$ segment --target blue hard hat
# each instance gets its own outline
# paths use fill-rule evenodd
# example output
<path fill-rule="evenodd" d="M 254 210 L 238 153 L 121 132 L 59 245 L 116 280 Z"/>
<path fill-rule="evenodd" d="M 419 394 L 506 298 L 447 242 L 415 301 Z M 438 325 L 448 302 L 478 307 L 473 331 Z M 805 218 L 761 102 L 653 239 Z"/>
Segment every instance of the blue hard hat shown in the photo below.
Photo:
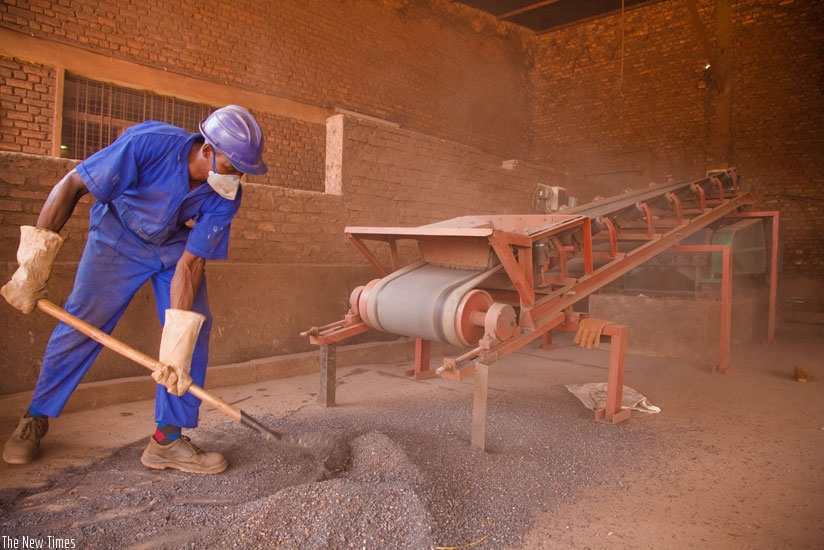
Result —
<path fill-rule="evenodd" d="M 256 175 L 265 174 L 268 169 L 262 158 L 263 146 L 263 138 L 261 129 L 252 115 L 245 108 L 235 105 L 229 105 L 215 111 L 200 123 L 200 131 L 208 143 L 225 155 L 236 169 L 244 173 Z"/>

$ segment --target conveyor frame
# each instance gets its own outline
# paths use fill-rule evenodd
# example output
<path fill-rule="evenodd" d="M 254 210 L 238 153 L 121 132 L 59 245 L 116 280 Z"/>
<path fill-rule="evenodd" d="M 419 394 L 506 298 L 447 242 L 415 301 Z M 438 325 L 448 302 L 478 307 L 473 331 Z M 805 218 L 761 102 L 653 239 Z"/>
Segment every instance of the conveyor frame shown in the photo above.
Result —
<path fill-rule="evenodd" d="M 511 288 L 489 290 L 496 302 L 513 305 L 518 311 L 518 333 L 504 341 L 481 340 L 477 347 L 458 357 L 444 359 L 443 365 L 434 372 L 429 369 L 429 342 L 417 339 L 415 369 L 409 373 L 420 379 L 436 375 L 459 380 L 483 372 L 476 380 L 475 417 L 473 421 L 473 445 L 482 449 L 484 437 L 479 426 L 485 425 L 485 402 L 480 412 L 479 395 L 485 392 L 488 366 L 502 358 L 555 329 L 575 330 L 582 314 L 574 313 L 571 306 L 667 249 L 677 250 L 680 242 L 697 231 L 727 216 L 773 216 L 773 242 L 777 239 L 778 214 L 770 212 L 742 213 L 743 209 L 756 202 L 756 195 L 740 192 L 737 173 L 733 169 L 710 174 L 701 180 L 660 185 L 567 209 L 552 215 L 500 216 L 469 216 L 418 227 L 346 227 L 346 235 L 383 277 L 401 268 L 397 241 L 411 239 L 439 261 L 450 261 L 465 265 L 478 262 L 478 242 L 486 241 L 511 282 Z M 624 357 L 627 334 L 626 327 L 611 325 L 603 333 L 612 337 L 616 355 L 611 355 L 607 410 L 597 412 L 599 419 L 615 422 L 625 419 L 629 413 L 620 409 Z M 343 320 L 302 333 L 323 351 L 338 342 L 370 329 L 351 309 Z M 774 340 L 777 257 L 777 246 L 773 246 L 769 331 L 767 341 Z M 334 385 L 334 366 L 326 362 L 322 367 L 322 401 L 328 406 L 334 404 L 334 390 L 331 396 L 323 391 Z M 722 314 L 722 351 L 718 370 L 726 371 L 729 351 L 729 314 Z M 545 265 L 535 266 L 533 260 L 536 243 L 550 244 L 554 254 Z M 390 268 L 385 267 L 365 241 L 385 242 L 389 248 Z M 728 267 L 723 288 L 724 312 L 731 308 L 731 275 Z M 711 251 L 724 252 L 724 266 L 731 266 L 729 247 L 715 246 Z M 569 266 L 573 261 L 581 265 L 581 274 L 573 274 Z M 328 350 L 321 357 L 330 357 Z"/>

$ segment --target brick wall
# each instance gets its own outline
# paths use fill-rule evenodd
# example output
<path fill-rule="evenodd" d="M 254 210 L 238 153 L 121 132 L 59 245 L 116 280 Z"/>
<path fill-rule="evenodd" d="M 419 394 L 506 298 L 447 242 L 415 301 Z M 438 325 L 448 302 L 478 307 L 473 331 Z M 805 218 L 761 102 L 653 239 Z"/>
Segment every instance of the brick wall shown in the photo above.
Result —
<path fill-rule="evenodd" d="M 529 213 L 536 182 L 569 186 L 566 176 L 522 163 L 504 163 L 507 159 L 456 143 L 362 119 L 337 115 L 335 121 L 342 130 L 337 158 L 341 159 L 339 195 L 255 184 L 244 186 L 243 205 L 232 227 L 229 260 L 207 264 L 209 292 L 215 320 L 211 348 L 211 364 L 225 364 L 312 350 L 307 340 L 298 336 L 300 331 L 340 319 L 347 310 L 350 291 L 378 275 L 343 234 L 347 225 L 417 226 L 448 218 L 476 213 Z M 34 223 L 51 186 L 75 165 L 72 161 L 39 156 L 0 152 L 0 280 L 8 280 L 16 267 L 15 254 L 19 238 L 19 225 Z M 0 341 L 0 394 L 23 391 L 33 387 L 43 350 L 54 323 L 41 312 L 26 316 L 3 304 L 0 308 L 0 325 L 6 330 Z M 151 356 L 158 353 L 160 326 L 149 286 L 140 290 L 116 330 L 114 336 Z M 50 282 L 50 298 L 62 304 L 68 295 L 85 239 L 91 202 L 86 196 L 62 233 L 69 238 L 59 257 Z M 143 369 L 105 351 L 85 380 L 90 381 L 143 374 Z M 409 259 L 417 249 L 408 242 L 400 250 Z M 364 339 L 389 337 L 370 332 Z M 380 259 L 387 256 L 375 247 Z M 310 162 L 304 169 L 315 170 Z"/>
<path fill-rule="evenodd" d="M 322 0 L 238 0 L 234 2 L 196 4 L 155 0 L 112 2 L 108 0 L 65 0 L 47 3 L 4 2 L 0 7 L 0 25 L 27 34 L 172 72 L 313 104 L 344 109 L 391 120 L 411 129 L 508 155 L 522 155 L 528 142 L 528 85 L 521 34 L 514 27 L 497 25 L 492 21 L 470 25 L 469 9 L 440 0 L 354 0 L 345 2 Z"/>
<path fill-rule="evenodd" d="M 0 71 L 4 78 L 4 84 L 0 91 L 0 151 L 7 151 L 46 155 L 51 153 L 54 140 L 55 69 L 22 60 L 0 55 Z M 325 140 L 325 129 L 324 125 L 252 110 L 267 137 L 264 159 L 271 171 L 263 176 L 249 176 L 250 181 L 262 184 L 317 191 L 323 191 Z"/>
<path fill-rule="evenodd" d="M 661 181 L 667 175 L 690 180 L 701 175 L 706 168 L 708 129 L 705 113 L 704 91 L 698 87 L 706 59 L 690 27 L 691 23 L 681 2 L 664 2 L 626 12 L 622 54 L 621 16 L 606 17 L 541 36 L 542 48 L 535 64 L 533 78 L 537 85 L 537 95 L 545 100 L 534 103 L 535 159 L 566 168 L 590 178 L 606 178 L 617 189 Z"/>
<path fill-rule="evenodd" d="M 340 108 L 389 120 L 410 130 L 574 174 L 581 180 L 612 193 L 667 178 L 692 179 L 724 164 L 737 166 L 747 185 L 759 188 L 766 198 L 760 206 L 784 213 L 784 267 L 795 274 L 820 275 L 824 269 L 824 247 L 816 236 L 822 228 L 820 151 L 824 149 L 821 84 L 824 7 L 820 2 L 755 0 L 698 0 L 695 22 L 686 1 L 659 2 L 626 12 L 624 19 L 615 15 L 537 36 L 451 1 L 441 0 L 264 1 L 250 0 L 197 7 L 179 3 L 82 0 L 44 3 L 4 2 L 0 8 L 0 27 L 174 73 L 319 106 L 331 112 Z M 0 44 L 0 68 L 9 75 L 0 91 L 0 150 L 48 153 L 51 138 L 55 68 L 3 57 Z M 272 139 L 265 158 L 274 171 L 252 182 L 313 191 L 323 190 L 324 124 L 255 111 Z M 706 72 L 704 66 L 720 53 L 721 43 L 719 21 L 728 23 L 731 34 L 724 52 L 729 88 L 720 93 L 719 63 Z M 716 6 L 729 5 L 728 14 Z"/>
<path fill-rule="evenodd" d="M 730 1 L 730 118 L 731 146 L 726 159 L 717 155 L 721 95 L 716 80 L 703 69 L 718 43 L 716 2 L 698 1 L 698 27 L 683 1 L 660 2 L 626 12 L 622 46 L 620 16 L 611 16 L 534 37 L 447 0 L 245 1 L 204 6 L 154 1 L 10 2 L 0 4 L 0 28 L 60 45 L 78 47 L 166 72 L 314 105 L 332 112 L 338 107 L 389 120 L 402 128 L 347 116 L 338 194 L 325 194 L 326 130 L 323 123 L 267 112 L 255 112 L 270 139 L 266 156 L 273 174 L 248 184 L 242 214 L 233 227 L 231 261 L 209 267 L 211 289 L 220 326 L 215 339 L 213 361 L 223 363 L 310 349 L 294 330 L 339 317 L 353 283 L 361 284 L 370 269 L 342 234 L 345 225 L 415 225 L 476 212 L 525 212 L 536 182 L 565 185 L 582 200 L 672 176 L 691 180 L 722 161 L 737 166 L 747 185 L 758 186 L 766 198 L 759 207 L 783 211 L 785 271 L 819 278 L 824 269 L 821 202 L 824 113 L 821 91 L 824 6 L 819 2 Z M 0 42 L 2 150 L 46 154 L 51 148 L 56 68 L 5 56 Z M 48 188 L 70 166 L 59 161 L 44 167 L 24 155 L 11 155 L 0 165 L 0 250 L 6 278 L 13 270 L 18 226 L 33 221 Z M 64 297 L 70 287 L 73 259 L 80 255 L 87 202 L 65 230 L 71 236 L 54 292 Z M 140 294 L 132 317 L 124 319 L 124 340 L 144 343 L 146 353 L 155 353 L 152 331 L 134 329 L 155 313 L 150 295 Z M 16 331 L 0 343 L 42 342 L 48 331 L 32 315 L 23 320 L 4 307 L 0 323 Z M 0 353 L 11 364 L 35 365 L 39 357 L 22 358 L 7 348 Z M 508 171 L 501 163 L 511 159 L 526 159 Z M 266 314 L 249 320 L 246 311 L 262 311 Z"/>
<path fill-rule="evenodd" d="M 532 77 L 539 100 L 534 103 L 534 160 L 577 174 L 589 182 L 600 182 L 616 190 L 663 180 L 668 174 L 678 179 L 698 178 L 708 167 L 736 166 L 746 186 L 757 189 L 764 196 L 757 208 L 782 211 L 784 268 L 787 273 L 815 276 L 824 274 L 824 243 L 820 236 L 824 226 L 824 175 L 821 156 L 824 149 L 824 99 L 822 93 L 824 22 L 824 3 L 800 1 L 731 1 L 728 13 L 716 9 L 716 1 L 697 1 L 699 26 L 693 20 L 686 2 L 662 2 L 625 12 L 622 56 L 621 15 L 607 17 L 541 36 Z M 719 22 L 730 25 L 729 45 L 721 52 Z M 712 59 L 720 62 L 705 72 L 704 66 Z M 726 92 L 722 75 L 728 79 Z M 719 67 L 728 74 L 718 75 Z"/>
<path fill-rule="evenodd" d="M 0 132 L 0 150 L 46 155 L 50 155 L 54 120 L 54 105 L 56 77 L 56 69 L 6 57 L 0 56 Z"/>
<path fill-rule="evenodd" d="M 257 112 L 253 112 L 266 138 L 264 158 L 269 169 L 265 176 L 246 176 L 251 181 L 288 188 L 322 192 L 324 188 L 324 166 L 326 131 L 324 124 L 316 124 L 286 117 L 269 115 Z"/>
<path fill-rule="evenodd" d="M 9 153 L 0 153 L 3 160 L 3 172 L 0 177 L 0 256 L 4 262 L 16 262 L 16 251 L 20 236 L 19 225 L 33 225 L 36 221 L 45 199 L 53 186 L 68 172 L 77 165 L 76 161 L 33 155 Z M 83 197 L 74 215 L 68 222 L 61 233 L 68 238 L 64 248 L 69 254 L 80 256 L 88 227 L 88 213 L 91 203 L 89 197 Z"/>
<path fill-rule="evenodd" d="M 820 2 L 775 2 L 760 0 L 755 2 L 737 3 L 735 14 L 735 100 L 733 104 L 733 161 L 765 197 L 760 207 L 781 211 L 783 227 L 784 267 L 787 274 L 824 277 L 824 149 L 824 5 Z"/>
<path fill-rule="evenodd" d="M 459 216 L 486 213 L 510 214 L 531 212 L 531 202 L 536 183 L 570 186 L 575 183 L 567 175 L 517 162 L 514 169 L 504 168 L 504 158 L 453 142 L 351 116 L 337 115 L 344 129 L 340 194 L 325 194 L 258 185 L 244 187 L 242 214 L 233 224 L 232 259 L 240 262 L 331 264 L 348 264 L 362 262 L 360 255 L 344 236 L 345 226 L 417 226 Z M 588 193 L 596 193 L 596 188 L 588 188 Z"/>

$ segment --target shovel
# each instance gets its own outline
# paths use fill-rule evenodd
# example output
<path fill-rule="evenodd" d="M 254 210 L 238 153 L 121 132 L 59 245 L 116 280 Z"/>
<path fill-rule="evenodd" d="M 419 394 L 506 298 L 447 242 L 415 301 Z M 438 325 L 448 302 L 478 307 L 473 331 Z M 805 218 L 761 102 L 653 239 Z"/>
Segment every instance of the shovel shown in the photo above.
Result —
<path fill-rule="evenodd" d="M 209 404 L 234 421 L 242 424 L 258 432 L 266 439 L 279 448 L 313 455 L 320 460 L 322 465 L 321 478 L 325 479 L 347 468 L 350 456 L 349 446 L 340 439 L 315 435 L 284 434 L 271 430 L 239 409 L 197 385 L 193 384 L 187 389 L 188 393 Z M 70 326 L 106 347 L 152 371 L 163 368 L 162 363 L 134 349 L 97 328 L 74 316 L 47 299 L 40 299 L 37 303 L 38 309 Z"/>

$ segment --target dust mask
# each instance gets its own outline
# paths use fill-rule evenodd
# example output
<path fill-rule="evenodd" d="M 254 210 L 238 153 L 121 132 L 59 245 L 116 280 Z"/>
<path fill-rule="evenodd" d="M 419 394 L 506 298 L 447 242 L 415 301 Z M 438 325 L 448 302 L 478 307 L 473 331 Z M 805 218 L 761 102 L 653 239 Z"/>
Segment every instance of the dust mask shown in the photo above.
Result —
<path fill-rule="evenodd" d="M 207 183 L 221 196 L 229 200 L 234 200 L 236 196 L 238 188 L 241 182 L 241 175 L 233 174 L 221 174 L 217 172 L 216 164 L 214 158 L 214 152 L 212 158 L 213 170 L 208 172 Z"/>

